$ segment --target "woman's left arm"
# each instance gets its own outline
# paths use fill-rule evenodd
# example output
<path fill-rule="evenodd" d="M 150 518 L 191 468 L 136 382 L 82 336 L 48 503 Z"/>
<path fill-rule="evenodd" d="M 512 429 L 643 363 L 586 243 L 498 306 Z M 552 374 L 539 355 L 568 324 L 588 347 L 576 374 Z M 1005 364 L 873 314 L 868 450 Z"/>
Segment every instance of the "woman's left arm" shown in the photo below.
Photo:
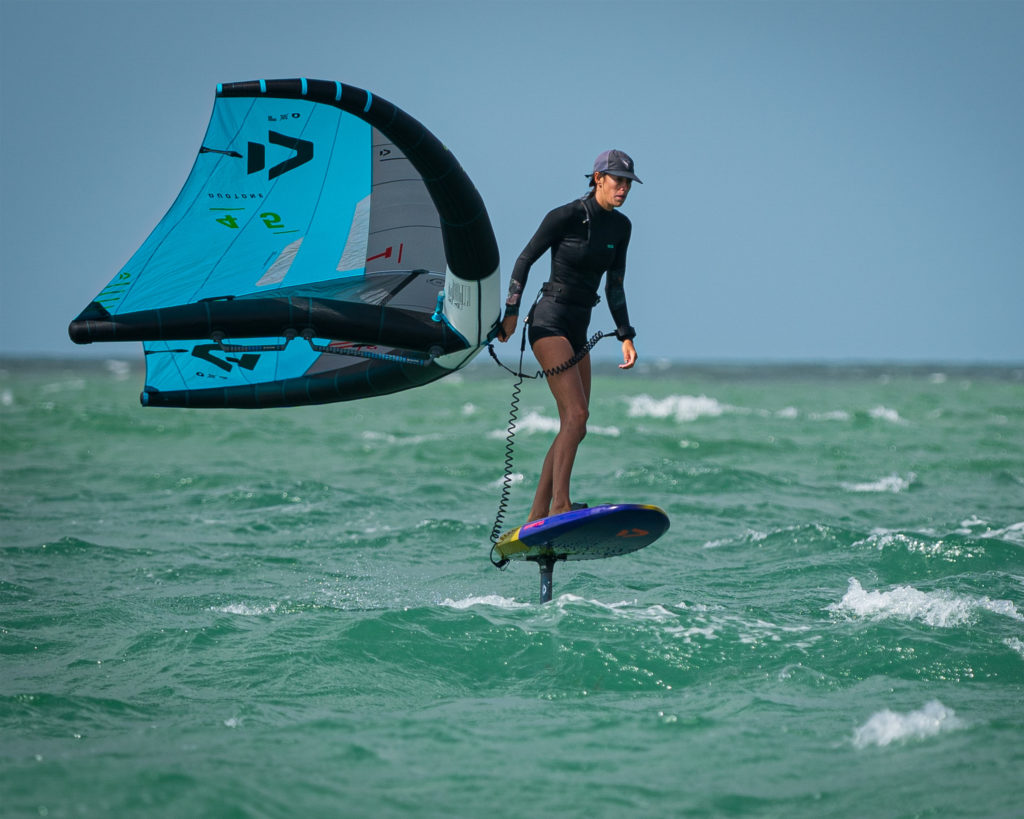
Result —
<path fill-rule="evenodd" d="M 627 252 L 631 235 L 631 224 L 625 217 L 621 217 L 624 225 L 624 234 L 617 244 L 615 258 L 606 273 L 605 282 L 605 290 L 607 301 L 612 317 L 616 324 L 616 335 L 619 340 L 624 342 L 633 338 L 636 332 L 630 324 L 624 285 Z M 624 358 L 628 363 L 629 359 L 625 355 L 626 351 L 624 346 Z M 635 349 L 632 355 L 635 361 Z"/>

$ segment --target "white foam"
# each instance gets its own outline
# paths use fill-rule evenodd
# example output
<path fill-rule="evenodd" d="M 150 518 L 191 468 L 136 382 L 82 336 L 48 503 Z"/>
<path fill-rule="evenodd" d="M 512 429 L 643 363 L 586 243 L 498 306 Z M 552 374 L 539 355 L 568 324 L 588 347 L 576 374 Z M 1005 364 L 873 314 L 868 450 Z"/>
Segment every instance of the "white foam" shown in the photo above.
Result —
<path fill-rule="evenodd" d="M 528 434 L 539 433 L 553 434 L 558 432 L 560 424 L 558 418 L 545 416 L 535 411 L 532 411 L 516 422 L 516 432 L 524 432 Z M 619 437 L 621 433 L 618 427 L 612 426 L 606 427 L 587 425 L 587 434 Z M 508 429 L 489 432 L 489 438 L 505 438 L 508 434 Z"/>
<path fill-rule="evenodd" d="M 1024 615 L 1018 612 L 1015 605 L 1012 601 L 999 599 L 993 600 L 987 597 L 978 599 L 977 604 L 979 607 L 992 613 L 1008 617 L 1011 619 L 1024 622 Z"/>
<path fill-rule="evenodd" d="M 531 411 L 516 423 L 516 430 L 520 432 L 533 433 L 539 432 L 544 433 L 557 433 L 559 426 L 558 418 L 545 416 L 535 411 Z"/>
<path fill-rule="evenodd" d="M 679 640 L 683 643 L 689 645 L 694 643 L 694 638 L 699 637 L 706 641 L 718 639 L 714 626 L 695 626 L 687 627 L 680 626 L 666 628 L 665 632 L 669 635 Z"/>
<path fill-rule="evenodd" d="M 690 422 L 702 417 L 718 417 L 729 411 L 736 411 L 736 408 L 724 405 L 717 400 L 704 395 L 696 396 L 680 395 L 657 399 L 645 394 L 629 398 L 629 417 L 673 418 L 680 422 Z"/>
<path fill-rule="evenodd" d="M 897 410 L 881 406 L 877 406 L 868 410 L 870 418 L 878 420 L 884 420 L 893 423 L 904 423 Z"/>
<path fill-rule="evenodd" d="M 849 421 L 851 417 L 849 412 L 841 410 L 834 410 L 829 412 L 819 413 L 813 413 L 809 414 L 809 419 L 817 421 Z"/>
<path fill-rule="evenodd" d="M 748 529 L 739 537 L 729 537 L 705 542 L 701 548 L 710 549 L 723 546 L 749 542 L 758 543 L 767 539 L 769 533 Z"/>
<path fill-rule="evenodd" d="M 71 378 L 66 381 L 51 383 L 42 386 L 40 390 L 42 394 L 50 395 L 67 392 L 72 390 L 77 391 L 84 390 L 86 386 L 86 379 L 78 378 Z"/>
<path fill-rule="evenodd" d="M 121 381 L 128 379 L 131 375 L 131 367 L 128 361 L 114 359 L 110 359 L 105 362 L 106 369 L 116 380 Z"/>
<path fill-rule="evenodd" d="M 431 442 L 442 441 L 445 436 L 441 433 L 433 433 L 414 435 L 398 435 L 376 431 L 370 430 L 363 432 L 361 436 L 364 441 L 382 442 L 387 444 L 414 445 Z"/>
<path fill-rule="evenodd" d="M 880 620 L 889 619 L 919 620 L 930 626 L 942 628 L 956 627 L 968 621 L 977 610 L 984 610 L 1019 621 L 1024 621 L 1024 617 L 1017 611 L 1013 602 L 1006 600 L 993 600 L 987 597 L 973 598 L 942 591 L 926 593 L 909 586 L 899 586 L 889 591 L 866 592 L 856 578 L 850 578 L 847 592 L 839 603 L 830 605 L 827 610 L 848 616 Z"/>
<path fill-rule="evenodd" d="M 961 545 L 948 543 L 941 539 L 931 541 L 894 531 L 883 529 L 874 529 L 867 539 L 855 542 L 855 546 L 871 544 L 880 551 L 893 547 L 902 549 L 909 553 L 915 553 L 950 560 L 954 560 L 966 554 L 973 557 L 973 552 L 965 550 Z"/>
<path fill-rule="evenodd" d="M 988 523 L 975 515 L 960 522 L 960 528 L 954 531 L 957 534 L 969 535 L 974 534 L 974 530 L 981 527 L 988 527 Z"/>
<path fill-rule="evenodd" d="M 839 603 L 828 607 L 829 611 L 870 619 L 886 619 L 893 618 L 924 621 L 928 625 L 940 627 L 951 627 L 966 621 L 972 608 L 968 601 L 942 592 L 925 593 L 908 586 L 900 586 L 886 592 L 878 591 L 866 592 L 857 579 L 851 577 L 847 592 Z"/>
<path fill-rule="evenodd" d="M 655 604 L 642 608 L 638 608 L 636 601 L 622 601 L 612 604 L 607 604 L 592 600 L 585 600 L 577 598 L 566 602 L 584 602 L 588 604 L 598 606 L 614 613 L 632 620 L 652 622 L 658 624 L 663 624 L 677 621 L 678 615 L 660 604 Z"/>
<path fill-rule="evenodd" d="M 907 490 L 916 478 L 916 474 L 912 472 L 905 477 L 894 473 L 876 480 L 862 483 L 842 483 L 843 488 L 848 491 L 862 493 L 898 493 Z"/>
<path fill-rule="evenodd" d="M 1023 660 L 1024 658 L 1024 641 L 1015 637 L 1003 639 L 1004 644 L 1020 655 Z"/>
<path fill-rule="evenodd" d="M 883 747 L 895 741 L 904 741 L 912 739 L 923 739 L 934 736 L 942 732 L 964 727 L 963 721 L 956 716 L 954 711 L 937 700 L 932 700 L 916 711 L 900 713 L 886 709 L 871 716 L 869 720 L 855 731 L 853 741 L 854 747 L 863 748 L 873 745 Z"/>
<path fill-rule="evenodd" d="M 523 483 L 525 480 L 525 475 L 522 473 L 511 473 L 509 476 L 509 486 L 516 485 Z M 503 488 L 505 484 L 505 478 L 503 476 L 494 481 L 490 482 L 489 487 L 498 488 Z"/>
<path fill-rule="evenodd" d="M 513 598 L 506 598 L 499 595 L 483 595 L 481 596 L 471 596 L 457 601 L 447 598 L 439 604 L 444 607 L 463 610 L 478 606 L 487 606 L 508 609 L 528 608 L 532 604 L 523 602 L 518 602 Z"/>
<path fill-rule="evenodd" d="M 985 532 L 981 537 L 988 538 L 995 538 L 1007 540 L 1015 543 L 1024 545 L 1024 522 L 1018 522 L 1004 528 Z"/>
<path fill-rule="evenodd" d="M 989 539 L 1002 539 L 1024 545 L 1024 521 L 1011 524 L 1005 527 L 997 529 L 992 529 L 987 521 L 973 515 L 969 518 L 961 521 L 960 528 L 954 530 L 954 534 L 966 535 Z"/>
<path fill-rule="evenodd" d="M 636 601 L 621 601 L 610 603 L 594 599 L 585 598 L 568 592 L 557 596 L 553 599 L 551 609 L 562 611 L 570 607 L 593 607 L 615 615 L 641 621 L 647 621 L 661 624 L 674 621 L 678 616 L 667 608 L 659 604 L 639 608 Z M 499 595 L 472 596 L 459 600 L 446 599 L 439 604 L 445 607 L 463 610 L 478 606 L 487 606 L 508 609 L 532 608 L 534 604 L 527 602 L 519 602 L 512 598 L 506 598 Z"/>
<path fill-rule="evenodd" d="M 276 603 L 265 606 L 254 606 L 243 603 L 238 603 L 220 607 L 211 607 L 211 610 L 221 613 L 248 616 L 259 616 L 276 613 L 278 606 Z"/>

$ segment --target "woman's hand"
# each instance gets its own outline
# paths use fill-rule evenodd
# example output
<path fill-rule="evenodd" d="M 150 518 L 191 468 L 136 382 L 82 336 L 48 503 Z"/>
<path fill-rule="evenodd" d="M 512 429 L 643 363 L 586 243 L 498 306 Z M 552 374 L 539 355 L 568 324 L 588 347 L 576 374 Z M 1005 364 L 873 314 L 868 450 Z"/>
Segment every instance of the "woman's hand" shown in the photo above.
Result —
<path fill-rule="evenodd" d="M 637 360 L 637 354 L 632 339 L 628 339 L 622 342 L 622 350 L 624 363 L 619 365 L 619 369 L 629 369 L 633 367 Z"/>
<path fill-rule="evenodd" d="M 501 324 L 497 337 L 500 342 L 505 342 L 514 334 L 517 324 L 518 315 L 510 315 L 505 317 Z"/>

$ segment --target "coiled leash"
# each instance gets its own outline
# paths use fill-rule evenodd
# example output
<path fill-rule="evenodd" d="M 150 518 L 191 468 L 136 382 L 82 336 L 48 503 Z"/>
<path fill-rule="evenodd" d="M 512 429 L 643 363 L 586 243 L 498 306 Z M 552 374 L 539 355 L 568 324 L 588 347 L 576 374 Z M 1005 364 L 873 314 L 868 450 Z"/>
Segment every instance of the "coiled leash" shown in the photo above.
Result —
<path fill-rule="evenodd" d="M 518 416 L 523 378 L 536 379 L 557 375 L 569 370 L 583 359 L 602 338 L 616 336 L 615 332 L 608 333 L 601 331 L 594 334 L 570 359 L 555 367 L 545 370 L 538 370 L 533 376 L 523 372 L 523 364 L 527 334 L 526 322 L 523 322 L 518 371 L 513 370 L 500 361 L 495 351 L 493 343 L 488 343 L 488 349 L 491 356 L 498 365 L 517 378 L 513 386 L 505 448 L 502 490 L 495 521 L 490 536 L 491 543 L 490 558 L 493 565 L 502 570 L 509 562 L 508 558 L 496 560 L 494 554 L 508 506 L 514 460 L 514 438 Z"/>

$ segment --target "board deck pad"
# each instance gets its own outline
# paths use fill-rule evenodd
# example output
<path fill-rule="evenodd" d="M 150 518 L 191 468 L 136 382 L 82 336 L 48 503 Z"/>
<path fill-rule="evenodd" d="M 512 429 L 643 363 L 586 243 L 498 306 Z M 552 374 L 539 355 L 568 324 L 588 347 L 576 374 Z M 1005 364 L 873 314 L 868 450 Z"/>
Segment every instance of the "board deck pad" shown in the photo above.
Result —
<path fill-rule="evenodd" d="M 581 560 L 607 558 L 636 551 L 654 542 L 669 528 L 669 518 L 661 508 L 652 505 L 632 504 L 605 504 L 552 516 L 528 523 L 504 533 L 498 539 L 495 548 L 502 558 L 525 560 Z"/>

